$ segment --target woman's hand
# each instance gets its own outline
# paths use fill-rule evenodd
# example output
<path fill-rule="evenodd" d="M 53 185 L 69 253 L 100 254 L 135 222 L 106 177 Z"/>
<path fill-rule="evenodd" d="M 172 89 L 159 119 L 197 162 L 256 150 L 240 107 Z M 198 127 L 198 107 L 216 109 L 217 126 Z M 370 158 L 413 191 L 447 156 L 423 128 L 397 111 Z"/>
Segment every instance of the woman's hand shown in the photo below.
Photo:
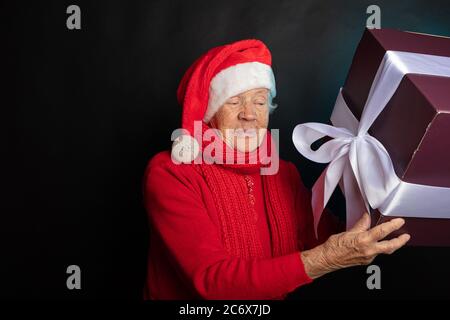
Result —
<path fill-rule="evenodd" d="M 370 264 L 378 254 L 391 254 L 405 244 L 411 237 L 407 234 L 403 234 L 396 238 L 389 240 L 380 241 L 392 232 L 401 228 L 405 221 L 401 218 L 397 218 L 376 226 L 370 230 L 370 216 L 365 212 L 363 216 L 349 231 L 333 235 L 324 243 L 312 249 L 301 252 L 301 257 L 305 266 L 305 270 L 309 277 L 313 279 L 317 278 L 327 273 L 340 269 L 352 266 Z"/>

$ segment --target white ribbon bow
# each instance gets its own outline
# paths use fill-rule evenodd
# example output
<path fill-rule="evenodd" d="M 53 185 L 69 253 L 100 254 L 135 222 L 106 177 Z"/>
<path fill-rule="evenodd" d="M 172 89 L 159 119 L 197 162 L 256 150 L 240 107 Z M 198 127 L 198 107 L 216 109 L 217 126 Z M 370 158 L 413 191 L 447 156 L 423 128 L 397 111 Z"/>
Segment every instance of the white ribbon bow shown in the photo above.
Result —
<path fill-rule="evenodd" d="M 316 234 L 322 212 L 340 180 L 346 200 L 347 228 L 352 227 L 365 210 L 370 213 L 369 206 L 387 215 L 409 217 L 450 218 L 450 188 L 413 184 L 401 181 L 395 173 L 391 159 L 387 151 L 379 141 L 367 132 L 387 104 L 397 89 L 404 75 L 410 73 L 450 77 L 450 57 L 395 51 L 387 51 L 377 71 L 366 101 L 360 121 L 356 119 L 346 104 L 340 91 L 336 101 L 331 120 L 335 126 L 318 123 L 305 123 L 296 126 L 293 132 L 293 142 L 298 151 L 307 158 L 318 163 L 330 163 L 313 186 L 312 195 L 312 205 L 314 217 L 314 226 Z M 314 152 L 311 148 L 312 143 L 325 136 L 333 138 Z"/>

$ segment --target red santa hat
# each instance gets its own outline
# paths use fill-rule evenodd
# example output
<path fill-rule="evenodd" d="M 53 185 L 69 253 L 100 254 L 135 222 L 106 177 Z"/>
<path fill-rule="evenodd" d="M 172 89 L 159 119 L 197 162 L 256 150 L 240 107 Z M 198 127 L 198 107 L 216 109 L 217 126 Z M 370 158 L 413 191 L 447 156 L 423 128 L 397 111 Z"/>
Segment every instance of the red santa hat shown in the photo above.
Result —
<path fill-rule="evenodd" d="M 248 90 L 259 88 L 268 88 L 272 97 L 276 96 L 275 80 L 271 66 L 271 53 L 262 41 L 254 39 L 248 39 L 217 47 L 211 49 L 196 60 L 189 68 L 184 75 L 177 90 L 177 98 L 183 109 L 182 116 L 182 128 L 184 133 L 175 140 L 172 147 L 172 159 L 182 163 L 190 163 L 199 155 L 201 142 L 193 137 L 194 121 L 202 121 L 206 124 L 212 119 L 214 115 L 227 99 Z"/>

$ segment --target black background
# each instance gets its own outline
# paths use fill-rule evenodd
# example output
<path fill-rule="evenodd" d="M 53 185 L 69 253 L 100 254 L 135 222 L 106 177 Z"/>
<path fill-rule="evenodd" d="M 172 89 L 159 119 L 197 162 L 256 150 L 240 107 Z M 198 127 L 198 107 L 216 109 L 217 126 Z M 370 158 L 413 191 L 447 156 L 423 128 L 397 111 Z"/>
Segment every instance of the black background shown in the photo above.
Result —
<path fill-rule="evenodd" d="M 102 298 L 140 299 L 145 276 L 148 233 L 145 211 L 142 206 L 141 181 L 146 164 L 155 153 L 170 147 L 170 133 L 180 125 L 180 108 L 177 104 L 175 92 L 183 73 L 196 58 L 211 47 L 246 38 L 262 39 L 272 51 L 274 70 L 277 82 L 279 108 L 271 118 L 270 127 L 280 129 L 280 151 L 282 158 L 293 161 L 299 169 L 306 185 L 311 186 L 324 167 L 300 157 L 291 143 L 291 133 L 296 124 L 309 121 L 327 122 L 339 88 L 343 83 L 355 49 L 364 29 L 367 17 L 366 9 L 369 4 L 380 5 L 382 27 L 450 36 L 450 5 L 445 1 L 233 1 L 76 1 L 10 1 L 1 3 L 2 60 L 1 121 L 2 125 L 0 225 L 2 244 L 0 296 L 10 298 L 55 298 L 59 299 Z M 406 247 L 391 256 L 378 257 L 375 261 L 382 269 L 382 289 L 370 291 L 366 287 L 367 275 L 363 267 L 344 270 L 330 274 L 290 295 L 291 299 L 404 298 L 448 298 L 450 285 L 450 248 L 414 248 Z M 70 291 L 66 287 L 66 267 L 72 264 L 81 266 L 82 289 Z M 66 9 L 72 3 L 81 7 L 82 30 L 68 30 Z M 345 207 L 338 193 L 331 204 L 335 212 L 342 216 Z"/>

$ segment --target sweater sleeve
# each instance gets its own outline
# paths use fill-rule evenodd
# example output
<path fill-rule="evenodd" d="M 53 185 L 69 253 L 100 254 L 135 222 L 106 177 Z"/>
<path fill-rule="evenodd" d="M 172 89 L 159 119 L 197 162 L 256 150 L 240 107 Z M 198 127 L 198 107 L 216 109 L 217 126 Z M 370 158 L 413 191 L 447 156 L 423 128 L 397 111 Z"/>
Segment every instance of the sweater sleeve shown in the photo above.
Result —
<path fill-rule="evenodd" d="M 294 164 L 290 163 L 293 187 L 296 192 L 296 211 L 299 213 L 301 221 L 300 228 L 300 237 L 299 241 L 303 244 L 303 249 L 310 249 L 326 241 L 331 235 L 344 231 L 345 228 L 343 223 L 327 208 L 325 208 L 320 220 L 318 228 L 318 238 L 315 237 L 313 215 L 311 203 L 311 191 L 304 186 L 302 179 L 297 169 Z"/>
<path fill-rule="evenodd" d="M 274 258 L 264 259 L 246 259 L 233 257 L 228 254 L 222 243 L 216 226 L 211 219 L 202 200 L 202 196 L 183 171 L 182 165 L 151 165 L 144 181 L 144 199 L 152 229 L 161 239 L 177 270 L 197 294 L 203 299 L 275 299 L 283 296 L 300 286 L 312 281 L 305 272 L 303 263 L 299 252 Z"/>

